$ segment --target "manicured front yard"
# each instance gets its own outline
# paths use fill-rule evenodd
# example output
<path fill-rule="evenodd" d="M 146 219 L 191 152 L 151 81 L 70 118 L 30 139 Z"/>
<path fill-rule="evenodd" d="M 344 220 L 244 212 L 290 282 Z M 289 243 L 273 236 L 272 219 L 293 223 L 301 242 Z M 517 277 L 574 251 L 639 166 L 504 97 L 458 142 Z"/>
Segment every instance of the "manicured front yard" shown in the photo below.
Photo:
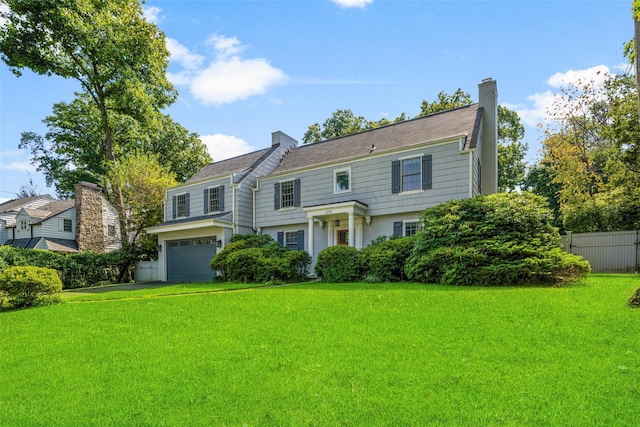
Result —
<path fill-rule="evenodd" d="M 640 311 L 627 308 L 624 302 L 640 284 L 638 276 L 593 275 L 584 284 L 565 288 L 461 288 L 414 284 L 304 284 L 284 287 L 166 297 L 87 302 L 0 313 L 0 425 L 470 425 L 581 425 L 636 426 L 640 385 Z"/>

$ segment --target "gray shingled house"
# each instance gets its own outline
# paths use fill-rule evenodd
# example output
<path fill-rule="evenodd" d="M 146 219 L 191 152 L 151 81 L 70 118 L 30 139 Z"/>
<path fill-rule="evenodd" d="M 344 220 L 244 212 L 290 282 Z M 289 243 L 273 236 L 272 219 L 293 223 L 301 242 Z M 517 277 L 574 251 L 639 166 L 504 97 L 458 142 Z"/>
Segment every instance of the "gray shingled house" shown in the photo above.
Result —
<path fill-rule="evenodd" d="M 398 123 L 352 135 L 299 147 L 295 141 L 280 132 L 274 132 L 270 148 L 209 165 L 184 184 L 168 190 L 165 205 L 165 223 L 146 230 L 159 236 L 159 275 L 162 280 L 176 281 L 209 280 L 214 276 L 208 265 L 214 254 L 226 244 L 233 233 L 266 233 L 288 248 L 307 250 L 315 260 L 319 251 L 329 246 L 342 244 L 362 248 L 379 236 L 408 236 L 418 231 L 420 210 L 453 199 L 459 199 L 497 192 L 497 86 L 494 80 L 486 79 L 479 86 L 479 103 Z"/>

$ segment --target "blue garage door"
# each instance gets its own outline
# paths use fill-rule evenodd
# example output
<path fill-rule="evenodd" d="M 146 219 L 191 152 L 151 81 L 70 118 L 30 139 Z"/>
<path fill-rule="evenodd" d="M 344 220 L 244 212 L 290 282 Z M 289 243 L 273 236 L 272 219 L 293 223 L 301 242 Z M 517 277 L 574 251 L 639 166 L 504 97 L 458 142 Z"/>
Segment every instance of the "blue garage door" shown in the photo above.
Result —
<path fill-rule="evenodd" d="M 187 282 L 212 281 L 215 273 L 209 265 L 211 260 L 216 253 L 216 237 L 213 236 L 204 238 L 175 240 L 167 242 L 167 280 L 173 282 Z"/>

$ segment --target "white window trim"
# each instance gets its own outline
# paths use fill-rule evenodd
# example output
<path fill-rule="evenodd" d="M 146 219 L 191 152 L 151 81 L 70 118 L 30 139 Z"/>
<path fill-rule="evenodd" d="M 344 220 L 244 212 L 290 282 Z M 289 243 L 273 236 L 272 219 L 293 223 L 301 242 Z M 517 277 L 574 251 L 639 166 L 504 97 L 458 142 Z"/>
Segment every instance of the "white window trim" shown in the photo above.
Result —
<path fill-rule="evenodd" d="M 176 198 L 176 219 L 179 218 L 186 218 L 186 194 L 187 196 L 188 192 L 182 192 L 184 193 L 175 194 Z M 184 212 L 185 210 L 184 215 L 180 215 L 179 210 L 179 197 L 181 196 L 185 196 L 185 201 L 184 208 L 185 206 Z"/>
<path fill-rule="evenodd" d="M 279 181 L 280 187 L 280 207 L 278 211 L 282 211 L 295 210 L 295 185 L 294 183 L 296 178 L 290 178 L 292 179 L 288 179 Z M 292 202 L 292 206 L 283 207 L 283 194 L 284 196 L 283 188 L 283 184 L 291 181 L 293 201 Z"/>
<path fill-rule="evenodd" d="M 411 219 L 403 220 L 402 223 L 403 223 L 402 230 L 402 235 L 403 237 L 407 237 L 406 234 L 406 224 L 409 223 L 418 223 L 418 231 L 421 229 L 420 220 L 416 218 L 417 219 Z"/>
<path fill-rule="evenodd" d="M 221 212 L 219 209 L 215 210 L 211 210 L 211 190 L 214 189 L 218 188 L 218 189 L 223 185 L 219 184 L 221 185 L 210 186 L 212 187 L 207 187 L 208 193 L 208 201 L 207 199 L 208 207 L 208 211 L 207 215 L 216 214 Z M 218 209 L 220 205 L 220 194 L 218 194 Z"/>
<path fill-rule="evenodd" d="M 420 182 L 422 182 L 422 176 L 423 172 L 422 167 L 422 159 L 425 154 L 424 153 L 414 154 L 415 155 L 406 156 L 398 158 L 400 162 L 400 193 L 397 194 L 406 195 L 423 193 L 426 190 L 423 190 L 421 184 L 419 189 L 411 190 L 404 190 L 403 179 L 404 175 L 403 174 L 403 161 L 412 159 L 417 158 L 419 159 L 420 171 Z"/>
<path fill-rule="evenodd" d="M 295 247 L 296 250 L 299 244 L 298 239 L 298 232 L 297 230 L 295 231 L 284 231 L 283 240 L 283 246 L 288 249 L 292 249 L 288 247 L 287 240 L 287 236 L 290 235 L 295 235 L 296 249 Z"/>
<path fill-rule="evenodd" d="M 347 167 L 336 169 L 333 170 L 333 193 L 336 194 L 348 193 L 352 191 L 352 181 L 351 166 Z M 337 187 L 337 174 L 341 172 L 347 172 L 348 174 L 348 182 L 349 186 L 348 189 L 342 190 L 338 190 Z"/>

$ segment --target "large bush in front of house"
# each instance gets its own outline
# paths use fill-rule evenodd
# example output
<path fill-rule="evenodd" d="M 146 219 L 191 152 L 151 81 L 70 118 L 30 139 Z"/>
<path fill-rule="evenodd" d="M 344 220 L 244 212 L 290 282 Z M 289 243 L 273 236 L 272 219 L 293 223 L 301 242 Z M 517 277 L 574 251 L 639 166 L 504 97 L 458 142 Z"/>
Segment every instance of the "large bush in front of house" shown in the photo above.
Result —
<path fill-rule="evenodd" d="M 212 269 L 216 270 L 222 280 L 249 283 L 285 282 L 305 279 L 311 259 L 308 253 L 304 251 L 290 250 L 277 243 L 270 235 L 243 235 L 235 234 L 224 249 L 213 257 L 210 264 Z"/>
<path fill-rule="evenodd" d="M 362 277 L 362 269 L 359 251 L 353 247 L 340 245 L 336 246 L 331 246 L 324 249 L 319 252 L 315 266 L 315 273 L 324 281 L 337 283 L 344 282 L 359 281 Z"/>
<path fill-rule="evenodd" d="M 106 253 L 77 253 L 66 255 L 54 252 L 42 250 L 14 248 L 7 246 L 0 246 L 0 270 L 13 266 L 32 266 L 55 269 L 59 272 L 64 289 L 79 288 L 92 286 L 98 283 L 117 283 L 124 269 L 131 264 L 131 258 L 136 256 L 122 251 L 117 251 Z"/>
<path fill-rule="evenodd" d="M 406 280 L 405 268 L 405 264 L 412 252 L 415 240 L 414 236 L 409 237 L 392 237 L 388 239 L 386 237 L 378 238 L 360 252 L 360 264 L 364 274 L 364 280 L 371 283 L 384 282 L 394 282 Z"/>
<path fill-rule="evenodd" d="M 61 293 L 62 289 L 62 282 L 56 270 L 47 268 L 28 266 L 11 266 L 0 271 L 0 292 L 4 293 L 4 297 L 2 303 L 7 308 L 19 308 L 53 304 L 62 301 Z"/>
<path fill-rule="evenodd" d="M 454 200 L 426 210 L 422 212 L 423 229 L 417 235 L 413 252 L 407 263 L 405 270 L 410 280 L 453 285 L 475 285 L 482 286 L 532 284 L 537 283 L 557 284 L 576 280 L 585 276 L 590 270 L 589 263 L 578 256 L 564 252 L 561 248 L 559 232 L 551 225 L 552 215 L 543 198 L 528 192 L 514 193 L 496 194 L 461 200 Z"/>

